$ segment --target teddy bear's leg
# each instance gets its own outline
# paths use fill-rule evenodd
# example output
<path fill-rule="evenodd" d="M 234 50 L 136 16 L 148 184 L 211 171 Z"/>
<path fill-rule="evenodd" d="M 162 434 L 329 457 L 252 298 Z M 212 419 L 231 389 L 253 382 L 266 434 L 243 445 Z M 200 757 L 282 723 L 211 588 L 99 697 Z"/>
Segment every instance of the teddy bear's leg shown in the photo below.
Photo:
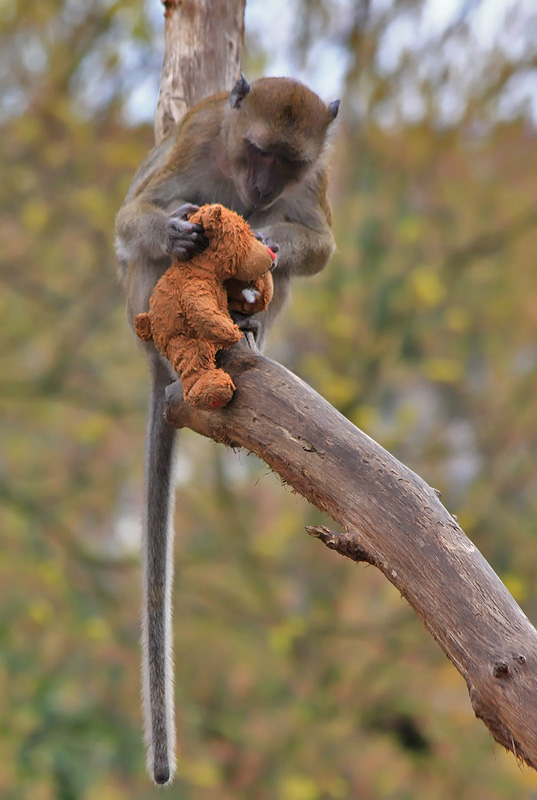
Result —
<path fill-rule="evenodd" d="M 228 373 L 221 369 L 214 369 L 203 374 L 194 384 L 186 397 L 187 401 L 195 407 L 208 410 L 222 407 L 228 404 L 232 398 L 236 387 Z"/>
<path fill-rule="evenodd" d="M 218 408 L 227 404 L 232 398 L 235 388 L 230 376 L 224 371 L 215 367 L 216 348 L 213 344 L 199 340 L 195 340 L 181 336 L 177 336 L 168 343 L 166 355 L 180 376 L 185 400 L 196 407 L 206 409 Z"/>
<path fill-rule="evenodd" d="M 177 335 L 168 340 L 164 353 L 176 371 L 180 375 L 185 397 L 193 385 L 205 372 L 215 369 L 215 362 L 216 348 L 209 343 L 182 335 Z"/>

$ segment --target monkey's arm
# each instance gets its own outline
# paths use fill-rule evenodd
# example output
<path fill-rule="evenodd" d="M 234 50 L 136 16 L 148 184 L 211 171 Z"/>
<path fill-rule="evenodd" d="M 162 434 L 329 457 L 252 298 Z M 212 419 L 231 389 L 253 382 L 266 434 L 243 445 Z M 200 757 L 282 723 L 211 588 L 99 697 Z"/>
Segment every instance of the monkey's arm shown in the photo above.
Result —
<path fill-rule="evenodd" d="M 258 348 L 262 351 L 269 329 L 289 298 L 290 277 L 312 275 L 321 271 L 326 265 L 335 248 L 331 230 L 331 213 L 322 184 L 308 187 L 308 191 L 289 195 L 279 201 L 267 211 L 252 215 L 248 220 L 252 227 L 262 235 L 264 240 L 270 247 L 273 242 L 279 246 L 276 268 L 273 273 L 274 287 L 274 296 L 267 309 L 254 317 L 256 328 L 249 328 L 254 331 Z M 253 324 L 250 317 L 240 325 L 246 330 Z M 311 203 L 311 195 L 317 198 L 317 203 Z"/>
<path fill-rule="evenodd" d="M 324 268 L 333 253 L 335 247 L 331 229 L 332 217 L 326 194 L 327 181 L 325 173 L 321 172 L 303 185 L 289 192 L 270 208 L 262 212 L 254 213 L 248 220 L 254 229 L 260 233 L 267 244 L 274 243 L 278 245 L 277 266 L 273 276 L 313 275 Z"/>
<path fill-rule="evenodd" d="M 116 221 L 116 238 L 120 257 L 128 261 L 138 260 L 141 254 L 151 259 L 159 259 L 166 255 L 176 256 L 181 260 L 188 260 L 195 254 L 202 251 L 207 245 L 201 226 L 188 221 L 187 216 L 199 207 L 189 204 L 183 204 L 169 213 L 154 203 L 141 199 L 135 199 L 121 208 Z"/>
<path fill-rule="evenodd" d="M 299 222 L 278 221 L 263 227 L 257 226 L 269 241 L 273 241 L 279 245 L 278 262 L 275 274 L 285 273 L 291 276 L 303 276 L 316 274 L 324 268 L 334 251 L 334 242 L 330 228 L 326 226 L 319 231 Z"/>

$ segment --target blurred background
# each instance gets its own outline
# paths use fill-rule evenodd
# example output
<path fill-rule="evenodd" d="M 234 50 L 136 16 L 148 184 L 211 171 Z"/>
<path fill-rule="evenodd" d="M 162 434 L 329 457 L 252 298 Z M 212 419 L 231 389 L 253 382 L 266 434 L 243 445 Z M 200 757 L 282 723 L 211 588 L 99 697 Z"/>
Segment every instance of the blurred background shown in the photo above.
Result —
<path fill-rule="evenodd" d="M 248 0 L 245 72 L 250 80 L 262 74 L 291 74 L 304 80 L 328 101 L 343 98 L 333 143 L 332 196 L 338 251 L 324 274 L 295 285 L 293 303 L 275 332 L 269 353 L 300 375 L 341 411 L 435 487 L 532 620 L 537 620 L 537 349 L 534 336 L 537 319 L 537 9 L 533 0 Z M 125 321 L 112 244 L 113 220 L 137 164 L 150 146 L 163 42 L 159 0 L 0 0 L 0 309 L 5 338 L 0 345 L 1 442 L 0 447 L 0 796 L 5 800 L 139 800 L 158 797 L 144 770 L 139 703 L 139 552 L 144 420 L 148 383 L 143 355 Z M 228 451 L 187 431 L 177 464 L 175 634 L 179 775 L 166 796 L 195 800 L 504 800 L 537 798 L 537 776 L 496 745 L 472 711 L 463 680 L 392 586 L 376 570 L 346 561 L 306 535 L 304 525 L 331 522 L 290 491 L 255 457 Z"/>

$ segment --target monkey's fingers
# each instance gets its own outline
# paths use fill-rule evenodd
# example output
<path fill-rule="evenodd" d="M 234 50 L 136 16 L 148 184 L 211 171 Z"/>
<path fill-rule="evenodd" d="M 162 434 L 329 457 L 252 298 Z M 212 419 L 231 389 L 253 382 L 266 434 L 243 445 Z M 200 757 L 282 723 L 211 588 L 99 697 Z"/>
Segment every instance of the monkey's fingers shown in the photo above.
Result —
<path fill-rule="evenodd" d="M 208 241 L 204 235 L 204 230 L 202 226 L 198 224 L 185 221 L 177 217 L 171 217 L 168 219 L 167 228 L 168 232 L 183 237 L 187 237 L 195 239 L 200 238 L 204 240 L 208 243 Z"/>
<path fill-rule="evenodd" d="M 204 234 L 202 226 L 184 221 L 178 218 L 169 218 L 167 225 L 167 233 L 166 252 L 171 255 L 175 256 L 181 260 L 188 260 L 198 253 L 203 252 L 208 245 L 208 241 Z"/>
<path fill-rule="evenodd" d="M 191 203 L 185 203 L 170 213 L 169 217 L 178 217 L 184 220 L 188 220 L 189 216 L 199 210 L 199 206 Z"/>
<path fill-rule="evenodd" d="M 266 237 L 261 231 L 257 230 L 253 230 L 253 234 L 255 238 L 270 249 L 275 254 L 279 252 L 279 245 L 271 240 L 270 237 Z"/>

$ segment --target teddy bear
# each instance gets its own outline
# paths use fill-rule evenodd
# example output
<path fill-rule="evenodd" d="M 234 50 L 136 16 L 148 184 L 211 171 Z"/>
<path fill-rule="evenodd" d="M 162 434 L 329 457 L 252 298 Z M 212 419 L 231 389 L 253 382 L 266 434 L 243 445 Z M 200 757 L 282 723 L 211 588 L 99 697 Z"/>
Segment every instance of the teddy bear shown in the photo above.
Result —
<path fill-rule="evenodd" d="M 149 311 L 137 315 L 134 321 L 135 333 L 144 341 L 153 341 L 158 350 L 169 360 L 181 379 L 184 399 L 193 406 L 206 410 L 225 406 L 232 398 L 235 387 L 229 374 L 215 366 L 216 351 L 228 348 L 242 338 L 242 333 L 230 316 L 230 310 L 250 315 L 265 309 L 272 298 L 273 286 L 271 271 L 275 264 L 275 254 L 270 248 L 257 239 L 247 222 L 239 215 L 219 204 L 206 204 L 188 216 L 190 221 L 202 226 L 209 243 L 205 250 L 186 261 L 175 260 L 156 284 L 151 297 Z"/>

